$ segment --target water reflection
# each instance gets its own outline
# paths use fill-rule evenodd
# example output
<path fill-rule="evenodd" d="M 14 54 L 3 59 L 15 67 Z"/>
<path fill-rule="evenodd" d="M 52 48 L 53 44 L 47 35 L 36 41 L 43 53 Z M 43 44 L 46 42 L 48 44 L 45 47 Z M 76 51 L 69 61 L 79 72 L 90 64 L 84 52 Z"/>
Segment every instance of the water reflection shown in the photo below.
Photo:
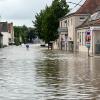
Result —
<path fill-rule="evenodd" d="M 93 58 L 89 58 L 85 56 L 87 55 L 80 55 L 68 54 L 64 52 L 54 51 L 55 52 L 50 51 L 52 52 L 48 51 L 50 52 L 45 52 L 46 59 L 42 60 L 41 65 L 43 67 L 39 68 L 43 70 L 41 71 L 37 70 L 37 74 L 41 76 L 45 77 L 43 81 L 47 84 L 43 87 L 45 87 L 47 91 L 44 92 L 49 93 L 51 94 L 45 99 L 56 100 L 54 99 L 61 100 L 70 100 L 74 99 L 75 100 L 86 99 L 92 100 L 99 99 L 99 93 L 100 91 L 99 86 L 100 84 L 97 86 L 93 86 L 96 85 L 96 81 L 100 83 L 100 77 L 99 76 L 99 80 L 96 80 L 97 77 L 94 78 L 94 74 L 95 66 L 96 66 L 100 63 L 95 62 L 95 59 L 97 62 L 97 59 Z M 99 60 L 100 62 L 100 59 Z"/>
<path fill-rule="evenodd" d="M 100 66 L 99 68 L 100 57 L 89 58 L 88 59 L 87 54 L 76 54 L 68 53 L 64 51 L 59 51 L 55 50 L 53 51 L 44 49 L 37 46 L 30 46 L 30 50 L 28 51 L 23 47 L 11 47 L 0 50 L 0 100 L 100 100 Z"/>

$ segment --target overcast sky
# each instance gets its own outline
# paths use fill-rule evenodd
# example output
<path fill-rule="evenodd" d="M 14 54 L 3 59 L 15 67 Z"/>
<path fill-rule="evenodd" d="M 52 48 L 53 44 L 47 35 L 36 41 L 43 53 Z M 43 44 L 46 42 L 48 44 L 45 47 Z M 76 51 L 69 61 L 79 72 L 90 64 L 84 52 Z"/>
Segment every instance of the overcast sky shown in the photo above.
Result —
<path fill-rule="evenodd" d="M 15 23 L 13 24 L 16 25 L 20 25 L 18 26 L 24 25 L 33 27 L 31 26 L 33 26 L 32 21 L 33 20 L 36 18 L 34 17 L 36 13 L 38 13 L 40 10 L 45 8 L 46 4 L 49 5 L 51 5 L 52 1 L 53 0 L 0 0 L 0 11 L 1 21 L 6 21 Z M 68 0 L 66 1 L 70 1 L 78 3 L 80 0 Z M 72 7 L 75 5 L 71 5 L 70 3 L 70 7 Z"/>

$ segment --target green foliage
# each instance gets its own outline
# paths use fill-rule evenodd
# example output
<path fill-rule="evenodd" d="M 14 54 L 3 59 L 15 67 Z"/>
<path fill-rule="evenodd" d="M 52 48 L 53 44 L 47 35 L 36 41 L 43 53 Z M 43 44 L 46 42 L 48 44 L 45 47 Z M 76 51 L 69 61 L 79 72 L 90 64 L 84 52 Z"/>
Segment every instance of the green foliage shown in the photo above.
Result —
<path fill-rule="evenodd" d="M 28 28 L 24 25 L 22 26 L 16 26 L 14 27 L 14 31 L 15 35 L 14 33 L 15 40 L 15 44 L 18 45 L 20 45 L 22 43 L 32 42 L 32 39 L 35 38 L 35 34 L 36 36 L 34 29 L 32 28 Z"/>
<path fill-rule="evenodd" d="M 66 0 L 54 0 L 52 3 L 52 5 L 48 7 L 47 5 L 45 9 L 46 10 L 41 10 L 41 12 L 35 16 L 36 20 L 33 22 L 39 37 L 45 41 L 45 42 L 50 43 L 48 42 L 53 41 L 58 38 L 58 32 L 57 32 L 59 25 L 59 18 L 60 18 L 69 12 L 68 6 L 69 7 L 66 2 Z"/>
<path fill-rule="evenodd" d="M 28 42 L 32 43 L 34 38 L 38 37 L 37 36 L 37 32 L 36 34 L 35 29 L 31 28 L 29 28 L 28 37 L 27 36 Z"/>
<path fill-rule="evenodd" d="M 15 37 L 14 42 L 15 40 L 15 43 L 17 46 L 20 45 L 20 41 L 18 37 Z"/>

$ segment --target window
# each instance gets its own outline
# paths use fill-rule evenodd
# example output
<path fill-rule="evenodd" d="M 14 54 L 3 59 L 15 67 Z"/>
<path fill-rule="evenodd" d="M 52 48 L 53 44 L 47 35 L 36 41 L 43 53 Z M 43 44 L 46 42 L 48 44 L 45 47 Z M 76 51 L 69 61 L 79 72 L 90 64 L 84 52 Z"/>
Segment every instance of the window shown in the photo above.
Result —
<path fill-rule="evenodd" d="M 85 17 L 80 17 L 80 21 L 84 21 L 85 19 Z"/>
<path fill-rule="evenodd" d="M 81 43 L 81 33 L 80 31 L 79 39 L 80 45 Z"/>
<path fill-rule="evenodd" d="M 62 21 L 60 24 L 60 27 L 62 27 Z"/>
<path fill-rule="evenodd" d="M 85 17 L 80 17 L 81 20 L 85 19 Z"/>
<path fill-rule="evenodd" d="M 67 27 L 67 20 L 63 23 L 65 23 L 65 27 Z"/>
<path fill-rule="evenodd" d="M 69 27 L 69 21 L 68 19 L 67 24 Z"/>
<path fill-rule="evenodd" d="M 84 46 L 85 44 L 85 36 L 84 32 L 79 32 L 79 41 L 80 45 Z"/>
<path fill-rule="evenodd" d="M 11 43 L 11 38 L 9 38 L 9 43 Z"/>
<path fill-rule="evenodd" d="M 71 26 L 72 24 L 72 17 L 71 19 Z"/>
<path fill-rule="evenodd" d="M 82 46 L 83 44 L 83 40 L 84 38 L 83 37 L 84 33 L 83 32 L 81 33 L 82 37 Z"/>

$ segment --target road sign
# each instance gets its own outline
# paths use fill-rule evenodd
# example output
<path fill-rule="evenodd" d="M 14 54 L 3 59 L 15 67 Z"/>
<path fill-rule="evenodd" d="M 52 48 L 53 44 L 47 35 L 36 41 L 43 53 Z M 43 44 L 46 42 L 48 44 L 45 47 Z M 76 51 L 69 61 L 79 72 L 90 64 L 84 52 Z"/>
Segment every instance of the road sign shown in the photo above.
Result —
<path fill-rule="evenodd" d="M 91 32 L 89 31 L 87 31 L 85 35 L 85 43 L 87 48 L 90 48 L 91 40 Z"/>

